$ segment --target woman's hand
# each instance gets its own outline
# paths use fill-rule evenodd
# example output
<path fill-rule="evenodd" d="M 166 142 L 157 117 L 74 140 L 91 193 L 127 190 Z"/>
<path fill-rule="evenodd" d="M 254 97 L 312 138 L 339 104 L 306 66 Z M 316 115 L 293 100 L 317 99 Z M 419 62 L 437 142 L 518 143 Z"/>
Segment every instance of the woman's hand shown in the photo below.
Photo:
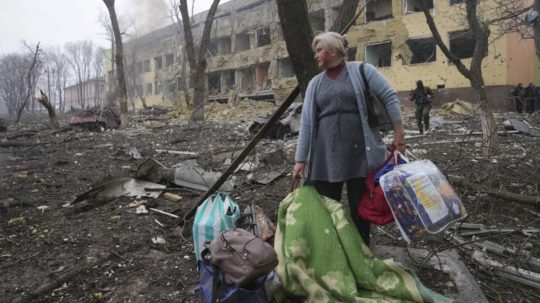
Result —
<path fill-rule="evenodd" d="M 392 147 L 396 149 L 404 155 L 406 147 L 405 142 L 405 136 L 403 127 L 402 123 L 397 123 L 393 125 L 394 131 L 394 139 L 392 145 Z"/>
<path fill-rule="evenodd" d="M 296 162 L 293 169 L 292 175 L 291 192 L 295 190 L 297 188 L 300 183 L 301 179 L 305 178 L 304 177 L 305 163 L 303 162 Z"/>
<path fill-rule="evenodd" d="M 293 169 L 292 176 L 294 182 L 295 179 L 299 179 L 304 177 L 305 163 L 303 162 L 296 162 Z"/>

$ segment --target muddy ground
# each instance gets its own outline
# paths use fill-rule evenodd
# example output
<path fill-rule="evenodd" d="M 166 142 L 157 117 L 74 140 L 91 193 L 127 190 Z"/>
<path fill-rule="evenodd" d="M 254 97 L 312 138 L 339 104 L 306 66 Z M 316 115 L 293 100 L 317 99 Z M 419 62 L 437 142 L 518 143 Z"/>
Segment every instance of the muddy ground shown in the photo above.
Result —
<path fill-rule="evenodd" d="M 272 111 L 271 105 L 250 103 L 248 114 L 238 115 L 239 109 L 229 106 L 213 108 L 210 121 L 199 124 L 192 124 L 168 116 L 134 115 L 130 126 L 124 130 L 91 130 L 75 127 L 52 134 L 46 128 L 46 116 L 26 114 L 23 124 L 9 124 L 8 131 L 0 135 L 0 302 L 198 302 L 193 290 L 199 282 L 189 225 L 184 230 L 184 241 L 176 219 L 156 213 L 136 214 L 130 203 L 145 200 L 148 206 L 168 212 L 180 209 L 180 216 L 191 208 L 203 191 L 167 184 L 167 191 L 183 196 L 180 202 L 170 202 L 161 196 L 155 199 L 122 197 L 106 201 L 63 207 L 95 184 L 118 177 L 130 177 L 141 159 L 135 159 L 127 152 L 135 146 L 143 157 L 151 157 L 170 167 L 193 156 L 157 152 L 156 150 L 188 151 L 198 153 L 195 157 L 200 167 L 224 172 L 228 161 L 218 156 L 227 151 L 239 151 L 254 137 L 246 129 L 252 117 Z M 529 197 L 539 196 L 540 165 L 540 138 L 514 132 L 500 133 L 500 152 L 490 157 L 482 156 L 478 119 L 454 115 L 444 117 L 445 121 L 428 134 L 420 136 L 415 131 L 411 109 L 405 109 L 409 149 L 415 156 L 432 160 L 445 174 L 464 178 L 477 186 Z M 540 257 L 540 211 L 537 207 L 504 199 L 480 189 L 454 185 L 470 216 L 464 222 L 483 224 L 492 230 L 476 235 L 519 252 L 505 257 L 492 257 L 505 264 L 540 272 L 540 268 L 531 267 L 527 260 Z M 251 171 L 238 170 L 232 195 L 243 208 L 250 202 L 256 202 L 275 222 L 278 204 L 288 194 L 296 136 L 291 135 L 282 140 L 263 139 L 251 155 L 257 166 Z M 456 244 L 451 234 L 416 243 L 411 247 L 443 250 L 452 246 L 456 248 L 490 302 L 540 302 L 539 290 L 496 275 L 473 261 L 470 248 Z M 424 269 L 417 273 L 427 285 L 443 293 L 451 293 L 453 285 L 442 273 L 429 269 Z M 406 246 L 394 224 L 372 229 L 375 244 Z M 539 127 L 539 115 L 526 116 L 510 113 L 497 113 L 498 124 L 509 118 L 516 118 Z M 269 171 L 283 172 L 282 176 L 267 185 L 254 183 L 252 176 Z M 164 238 L 165 244 L 153 244 L 154 237 Z M 495 229 L 511 229 L 515 231 L 499 231 Z M 466 241 L 476 240 L 471 237 L 464 237 Z M 520 252 L 526 257 L 516 257 Z"/>

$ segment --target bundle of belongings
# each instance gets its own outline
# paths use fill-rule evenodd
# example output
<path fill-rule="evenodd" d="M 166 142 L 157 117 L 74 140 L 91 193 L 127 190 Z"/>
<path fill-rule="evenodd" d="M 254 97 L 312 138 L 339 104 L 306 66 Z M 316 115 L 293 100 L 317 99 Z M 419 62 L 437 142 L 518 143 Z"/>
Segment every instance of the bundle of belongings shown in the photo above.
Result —
<path fill-rule="evenodd" d="M 360 201 L 357 215 L 373 223 L 381 225 L 394 221 L 401 233 L 404 240 L 410 243 L 414 240 L 418 240 L 441 232 L 454 223 L 466 217 L 466 211 L 461 201 L 445 177 L 435 165 L 430 160 L 420 160 L 411 162 L 396 150 L 393 150 L 383 165 L 379 168 L 372 170 L 366 179 L 366 189 Z"/>
<path fill-rule="evenodd" d="M 252 204 L 246 210 L 243 215 L 240 215 L 239 207 L 229 195 L 217 193 L 205 200 L 197 210 L 193 226 L 193 237 L 200 275 L 200 283 L 196 290 L 199 294 L 201 302 L 269 302 L 275 283 L 276 278 L 273 270 L 277 264 L 277 255 L 272 246 L 264 241 L 274 235 L 275 227 L 260 208 Z"/>
<path fill-rule="evenodd" d="M 303 298 L 302 302 L 453 302 L 453 301 L 425 287 L 417 278 L 391 259 L 383 260 L 375 258 L 369 248 L 365 245 L 348 212 L 343 204 L 318 194 L 314 186 L 303 186 L 287 196 L 279 207 L 278 222 L 274 245 L 279 261 L 276 271 L 283 288 L 290 294 Z"/>

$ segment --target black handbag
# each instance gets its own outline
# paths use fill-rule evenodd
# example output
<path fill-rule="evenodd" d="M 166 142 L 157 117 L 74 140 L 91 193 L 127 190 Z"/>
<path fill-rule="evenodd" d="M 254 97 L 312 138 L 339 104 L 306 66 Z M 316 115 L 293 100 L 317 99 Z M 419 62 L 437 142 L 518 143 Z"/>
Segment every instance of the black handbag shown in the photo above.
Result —
<path fill-rule="evenodd" d="M 392 125 L 388 116 L 386 109 L 384 105 L 377 95 L 371 91 L 368 81 L 366 80 L 364 68 L 364 61 L 360 65 L 360 71 L 362 79 L 364 84 L 365 90 L 365 96 L 366 104 L 368 119 L 368 124 L 373 128 L 377 128 L 380 130 L 392 130 Z"/>

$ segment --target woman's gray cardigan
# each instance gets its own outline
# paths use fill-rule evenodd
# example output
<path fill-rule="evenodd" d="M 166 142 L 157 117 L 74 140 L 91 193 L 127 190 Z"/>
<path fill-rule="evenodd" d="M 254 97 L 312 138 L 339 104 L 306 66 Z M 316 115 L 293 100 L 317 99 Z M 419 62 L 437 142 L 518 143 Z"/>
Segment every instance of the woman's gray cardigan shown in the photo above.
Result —
<path fill-rule="evenodd" d="M 359 69 L 361 62 L 347 62 L 346 66 L 354 88 L 358 105 L 359 112 L 363 129 L 368 131 L 363 132 L 366 152 L 367 164 L 370 169 L 382 165 L 385 158 L 386 149 L 378 130 L 369 127 L 365 102 L 364 86 Z M 314 138 L 316 138 L 316 106 L 315 97 L 325 72 L 322 72 L 316 76 L 309 82 L 304 99 L 297 148 L 295 158 L 295 162 L 303 162 L 307 163 L 307 178 L 309 181 L 310 155 L 312 149 Z M 402 122 L 399 100 L 396 92 L 387 80 L 376 69 L 373 65 L 366 63 L 364 66 L 366 79 L 370 86 L 371 91 L 377 95 L 384 104 L 390 120 L 392 124 Z"/>

